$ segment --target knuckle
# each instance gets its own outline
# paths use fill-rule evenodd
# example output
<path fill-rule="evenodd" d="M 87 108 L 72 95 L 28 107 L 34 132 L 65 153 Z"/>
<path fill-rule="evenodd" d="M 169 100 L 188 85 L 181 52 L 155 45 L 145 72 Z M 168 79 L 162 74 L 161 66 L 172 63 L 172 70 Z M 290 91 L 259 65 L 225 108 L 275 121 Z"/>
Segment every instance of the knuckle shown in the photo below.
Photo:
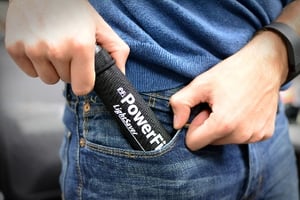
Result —
<path fill-rule="evenodd" d="M 265 136 L 269 138 L 273 136 L 275 128 L 271 128 L 265 135 L 267 135 Z"/>
<path fill-rule="evenodd" d="M 119 55 L 122 55 L 122 57 L 127 58 L 130 52 L 130 47 L 123 41 L 118 41 L 110 45 L 107 45 L 107 50 L 109 50 L 111 54 L 112 53 L 117 53 L 117 51 Z"/>
<path fill-rule="evenodd" d="M 274 126 L 272 127 L 271 127 L 268 129 L 266 131 L 264 135 L 264 139 L 268 139 L 272 137 L 274 132 L 274 128 L 275 130 Z"/>
<path fill-rule="evenodd" d="M 223 131 L 221 132 L 228 133 L 232 133 L 234 130 L 235 125 L 234 124 L 231 120 L 225 118 L 221 118 L 219 126 Z"/>
<path fill-rule="evenodd" d="M 217 130 L 219 131 L 216 131 L 216 133 L 214 137 L 219 139 L 224 138 L 231 136 L 236 139 L 234 139 L 236 142 L 237 138 L 233 137 L 237 134 L 233 131 L 231 130 L 233 129 L 223 126 L 225 125 L 218 124 L 217 123 L 216 119 L 214 123 L 217 124 Z"/>
<path fill-rule="evenodd" d="M 178 95 L 174 94 L 174 95 L 170 97 L 169 102 L 169 103 L 171 106 L 175 106 L 179 103 L 181 102 L 180 99 Z"/>
<path fill-rule="evenodd" d="M 64 53 L 62 53 L 60 49 L 57 47 L 52 47 L 54 46 L 50 47 L 49 48 L 48 52 L 48 56 L 52 61 L 52 59 L 56 60 L 60 60 L 64 58 Z"/>
<path fill-rule="evenodd" d="M 83 52 L 84 51 L 86 47 L 82 42 L 76 41 L 72 41 L 72 48 L 76 51 Z"/>
<path fill-rule="evenodd" d="M 124 55 L 128 56 L 130 52 L 130 48 L 125 42 L 123 45 L 122 44 L 120 48 L 122 49 L 120 49 L 124 54 Z"/>
<path fill-rule="evenodd" d="M 9 54 L 10 56 L 15 57 L 21 57 L 19 56 L 23 55 L 22 51 L 20 47 L 21 44 L 9 45 L 6 44 L 5 46 L 6 50 Z"/>
<path fill-rule="evenodd" d="M 274 128 L 272 127 L 267 127 L 269 128 L 264 128 L 253 131 L 252 136 L 249 140 L 250 143 L 260 142 L 261 141 L 271 138 L 273 134 Z"/>
<path fill-rule="evenodd" d="M 11 55 L 16 55 L 18 53 L 18 49 L 16 48 L 14 47 L 16 46 L 8 45 L 10 46 L 6 45 L 5 47 L 7 52 Z"/>
<path fill-rule="evenodd" d="M 253 143 L 258 142 L 262 140 L 263 140 L 264 136 L 265 135 L 261 132 L 254 132 L 251 138 L 249 138 L 250 141 L 248 142 Z"/>
<path fill-rule="evenodd" d="M 251 138 L 252 137 L 252 133 L 248 131 L 243 131 L 242 134 L 239 135 L 238 143 L 243 144 L 243 143 L 247 143 Z"/>
<path fill-rule="evenodd" d="M 34 59 L 42 57 L 42 51 L 38 48 L 34 46 L 29 46 L 25 48 L 25 53 L 29 58 Z"/>
<path fill-rule="evenodd" d="M 92 49 L 93 46 L 85 42 L 78 40 L 73 39 L 72 41 L 71 39 L 70 45 L 73 50 L 78 52 L 79 53 L 85 53 L 87 49 Z"/>

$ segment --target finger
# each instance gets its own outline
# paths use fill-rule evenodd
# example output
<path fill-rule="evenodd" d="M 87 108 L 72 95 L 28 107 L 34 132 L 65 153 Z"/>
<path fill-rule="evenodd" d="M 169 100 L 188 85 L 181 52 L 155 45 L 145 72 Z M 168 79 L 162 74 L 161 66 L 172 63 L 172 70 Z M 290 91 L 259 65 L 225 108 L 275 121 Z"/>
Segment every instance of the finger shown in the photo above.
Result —
<path fill-rule="evenodd" d="M 69 55 L 68 51 L 63 49 L 63 47 L 58 48 L 60 49 L 53 49 L 49 50 L 48 55 L 48 57 L 55 69 L 61 80 L 67 83 L 71 83 L 70 64 L 71 66 L 71 55 Z"/>
<path fill-rule="evenodd" d="M 228 134 L 224 137 L 216 140 L 211 143 L 213 145 L 217 145 L 234 144 L 245 144 L 249 143 L 249 139 L 250 141 L 254 133 L 250 132 L 237 132 L 236 130 L 236 132 Z"/>
<path fill-rule="evenodd" d="M 71 62 L 71 83 L 73 92 L 77 95 L 84 95 L 88 93 L 93 89 L 95 80 L 94 62 L 94 58 L 95 46 L 93 45 L 90 46 L 88 45 L 84 46 L 80 46 L 73 48 L 74 51 L 73 56 Z"/>
<path fill-rule="evenodd" d="M 187 122 L 189 118 L 191 110 L 191 106 L 188 104 L 184 103 L 184 101 L 182 99 L 181 95 L 176 93 L 170 99 L 170 101 L 169 101 L 172 108 L 174 117 L 173 118 L 173 125 L 174 129 L 179 129 L 183 127 Z"/>
<path fill-rule="evenodd" d="M 189 131 L 192 132 L 204 123 L 204 121 L 208 118 L 210 114 L 210 110 L 207 109 L 202 111 L 194 118 L 189 126 Z"/>
<path fill-rule="evenodd" d="M 100 37 L 98 33 L 97 36 L 98 36 L 97 43 L 99 44 L 105 49 L 108 51 L 108 52 L 116 62 L 116 64 L 121 71 L 125 74 L 125 67 L 128 56 L 130 51 L 128 45 L 121 40 L 118 35 L 116 35 L 109 27 L 108 31 L 112 33 L 101 37 Z"/>
<path fill-rule="evenodd" d="M 274 120 L 275 122 L 275 113 L 274 115 L 270 114 L 266 121 L 258 119 L 249 124 L 248 125 L 236 130 L 230 134 L 218 140 L 217 140 L 212 143 L 214 145 L 235 144 L 245 144 L 254 143 L 258 142 L 263 141 L 271 137 L 273 134 L 275 127 Z"/>
<path fill-rule="evenodd" d="M 170 104 L 172 108 L 174 114 L 174 118 L 173 125 L 175 129 L 183 128 L 184 124 L 188 121 L 190 115 L 191 109 L 192 108 L 197 105 L 203 102 L 205 102 L 205 98 L 201 99 L 202 96 L 200 91 L 198 92 L 194 92 L 199 90 L 192 81 L 192 83 L 182 89 L 173 95 L 170 99 Z"/>
<path fill-rule="evenodd" d="M 25 72 L 28 76 L 33 77 L 37 77 L 38 75 L 31 61 L 27 56 L 25 53 L 24 47 L 21 43 L 17 43 L 16 45 L 6 47 L 7 51 L 14 61 L 20 68 L 23 72 Z"/>
<path fill-rule="evenodd" d="M 200 149 L 205 146 L 222 137 L 223 135 L 222 129 L 219 126 L 217 118 L 216 118 L 214 113 L 211 113 L 207 119 L 199 126 L 195 126 L 191 129 L 188 129 L 186 136 L 186 144 L 189 149 L 193 151 Z"/>
<path fill-rule="evenodd" d="M 267 139 L 268 137 L 264 135 L 266 134 L 262 133 L 255 133 L 257 134 L 253 134 L 248 141 L 244 142 L 246 144 L 259 142 Z"/>
<path fill-rule="evenodd" d="M 47 84 L 54 84 L 58 82 L 60 78 L 59 77 L 54 67 L 50 61 L 46 60 L 32 60 L 32 62 L 38 75 L 43 82 Z"/>
<path fill-rule="evenodd" d="M 55 61 L 51 61 L 51 62 L 55 68 L 56 71 L 61 80 L 65 82 L 66 83 L 71 83 L 70 64 L 71 66 L 70 61 L 65 61 L 67 60 L 62 61 L 56 60 Z"/>
<path fill-rule="evenodd" d="M 108 52 L 116 62 L 116 64 L 123 73 L 125 73 L 125 65 L 130 51 L 129 47 L 116 33 L 104 20 L 97 12 L 94 12 L 97 26 L 96 29 L 96 42 L 101 46 L 108 51 Z"/>
<path fill-rule="evenodd" d="M 212 143 L 212 145 L 216 145 L 235 144 L 246 144 L 259 142 L 265 140 L 269 138 L 268 134 L 267 136 L 263 131 L 261 132 L 248 132 L 250 133 L 242 132 L 236 132 L 229 135 L 223 138 L 217 140 Z"/>
<path fill-rule="evenodd" d="M 258 129 L 257 133 L 254 133 L 251 137 L 246 143 L 253 143 L 263 141 L 268 139 L 272 137 L 273 134 L 275 129 L 275 125 L 274 120 L 275 122 L 275 117 L 271 116 L 270 116 L 267 121 L 262 127 L 263 128 Z"/>
<path fill-rule="evenodd" d="M 116 62 L 116 64 L 123 73 L 125 74 L 125 68 L 126 70 L 125 66 L 129 53 L 129 49 L 126 45 L 126 47 L 121 47 L 124 49 L 118 49 L 120 50 L 110 53 L 110 54 Z"/>
<path fill-rule="evenodd" d="M 54 66 L 52 64 L 48 59 L 46 55 L 45 50 L 46 48 L 42 45 L 44 47 L 40 48 L 40 45 L 36 46 L 38 47 L 27 47 L 25 50 L 25 52 L 27 56 L 31 61 L 33 65 L 36 72 L 42 81 L 46 83 L 47 84 L 54 84 L 58 82 L 59 81 L 59 77 L 56 71 Z"/>
<path fill-rule="evenodd" d="M 172 107 L 174 115 L 173 120 L 173 125 L 174 129 L 179 129 L 183 127 L 187 122 L 189 118 L 190 114 L 191 108 L 183 104 L 181 104 L 181 106 L 177 104 L 176 106 Z M 174 102 L 173 105 L 175 105 Z"/>
<path fill-rule="evenodd" d="M 53 61 L 52 63 L 55 67 L 55 69 L 61 80 L 65 82 L 66 83 L 71 83 L 71 72 L 70 67 L 71 69 L 70 64 L 71 66 L 70 62 L 66 61 L 62 62 L 64 61 Z"/>
<path fill-rule="evenodd" d="M 267 134 L 265 130 L 264 129 L 260 129 L 257 131 L 250 129 L 242 131 L 240 131 L 236 130 L 236 131 L 220 139 L 216 140 L 212 143 L 212 145 L 216 145 L 235 144 L 246 144 L 259 142 L 264 140 L 270 137 L 271 134 Z"/>

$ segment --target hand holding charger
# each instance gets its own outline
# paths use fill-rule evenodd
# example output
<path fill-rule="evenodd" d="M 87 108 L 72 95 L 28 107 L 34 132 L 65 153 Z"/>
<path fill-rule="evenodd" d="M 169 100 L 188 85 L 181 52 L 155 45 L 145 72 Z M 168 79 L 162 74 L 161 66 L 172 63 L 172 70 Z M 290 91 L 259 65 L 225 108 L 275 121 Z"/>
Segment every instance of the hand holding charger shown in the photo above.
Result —
<path fill-rule="evenodd" d="M 118 123 L 123 134 L 133 148 L 137 150 L 147 151 L 160 149 L 170 141 L 171 137 L 160 123 L 153 112 L 140 95 L 131 84 L 123 73 L 119 70 L 114 61 L 107 51 L 99 46 L 96 46 L 95 59 L 95 66 L 96 78 L 94 90 Z"/>

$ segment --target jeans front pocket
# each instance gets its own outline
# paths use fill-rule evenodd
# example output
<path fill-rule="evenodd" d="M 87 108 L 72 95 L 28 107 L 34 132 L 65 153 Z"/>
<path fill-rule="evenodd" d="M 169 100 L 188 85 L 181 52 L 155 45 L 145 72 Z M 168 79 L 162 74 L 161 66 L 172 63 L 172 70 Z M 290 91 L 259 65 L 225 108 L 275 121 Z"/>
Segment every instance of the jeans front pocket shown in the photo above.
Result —
<path fill-rule="evenodd" d="M 193 194 L 194 188 L 187 186 L 193 183 L 190 180 L 190 174 L 187 174 L 188 169 L 194 168 L 196 172 L 197 167 L 193 161 L 192 157 L 196 157 L 185 146 L 184 140 L 185 136 L 185 131 L 170 132 L 172 140 L 160 150 L 146 151 L 134 150 L 128 143 L 122 134 L 114 120 L 101 102 L 94 99 L 90 101 L 86 99 L 83 108 L 83 137 L 85 140 L 85 145 L 80 148 L 80 164 L 83 188 L 82 192 L 83 196 L 89 199 L 97 198 L 100 193 L 102 198 L 123 198 L 130 199 L 148 197 L 154 198 L 161 197 L 178 198 L 179 193 L 182 197 L 187 197 L 188 193 Z M 149 94 L 142 94 L 160 121 L 167 130 L 173 130 L 172 125 L 172 113 L 170 109 L 168 101 L 169 97 L 161 94 L 153 93 Z"/>
<path fill-rule="evenodd" d="M 185 145 L 185 139 L 186 129 L 181 130 L 174 133 L 172 126 L 172 112 L 170 108 L 168 99 L 175 91 L 169 90 L 161 92 L 142 94 L 145 99 L 167 131 L 171 134 L 172 140 L 160 150 L 146 151 L 134 150 L 128 143 L 116 123 L 97 96 L 93 93 L 82 97 L 69 97 L 73 100 L 69 104 L 73 110 L 68 109 L 64 122 L 72 134 L 69 150 L 69 165 L 65 181 L 68 186 L 64 194 L 67 199 L 86 199 L 90 200 L 97 199 L 236 199 L 240 195 L 245 177 L 245 171 L 244 154 L 238 145 L 206 147 L 196 152 L 189 151 Z M 231 185 L 235 185 L 234 190 Z"/>
<path fill-rule="evenodd" d="M 99 99 L 96 96 L 93 100 L 89 99 L 85 100 L 83 112 L 83 135 L 87 142 L 87 143 L 91 148 L 109 152 L 116 150 L 119 151 L 129 151 L 130 153 L 134 152 L 132 148 L 126 138 L 122 133 L 118 125 L 114 119 Z M 152 93 L 150 94 L 142 94 L 145 100 L 151 108 L 155 115 L 158 119 L 167 132 L 169 132 L 171 137 L 173 137 L 176 131 L 172 127 L 172 113 L 169 104 L 169 96 L 158 95 L 157 93 Z"/>
<path fill-rule="evenodd" d="M 193 160 L 194 155 L 185 148 L 184 142 L 184 132 L 178 132 L 170 142 L 160 150 L 150 151 L 146 152 L 126 149 L 106 147 L 92 143 L 87 143 L 85 147 L 80 150 L 81 160 L 80 158 L 83 184 L 83 196 L 87 199 L 96 199 L 100 196 L 104 199 L 185 199 L 195 192 L 195 187 L 191 187 L 196 181 L 197 177 L 193 176 L 194 181 L 190 179 L 194 174 L 198 173 L 198 166 Z"/>
<path fill-rule="evenodd" d="M 243 186 L 246 179 L 246 167 L 243 159 L 245 155 L 238 145 L 230 145 L 226 147 L 218 146 L 209 146 L 196 152 L 192 152 L 187 149 L 185 145 L 185 130 L 177 132 L 170 142 L 160 150 L 144 152 L 135 150 L 106 147 L 87 142 L 85 146 L 80 151 L 80 161 L 82 180 L 82 193 L 83 199 L 99 199 L 99 197 L 106 199 L 201 199 L 222 199 L 226 200 L 239 199 L 243 190 Z M 234 189 L 231 188 L 234 184 Z"/>

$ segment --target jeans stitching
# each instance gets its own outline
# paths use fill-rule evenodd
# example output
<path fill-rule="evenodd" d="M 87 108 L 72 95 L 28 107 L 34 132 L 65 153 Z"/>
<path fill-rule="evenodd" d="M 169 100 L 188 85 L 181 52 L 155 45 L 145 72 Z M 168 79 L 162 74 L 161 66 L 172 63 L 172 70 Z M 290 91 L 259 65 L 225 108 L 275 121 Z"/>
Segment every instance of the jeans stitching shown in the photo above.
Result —
<path fill-rule="evenodd" d="M 87 140 L 85 149 L 86 148 L 92 151 L 117 156 L 119 156 L 131 158 L 152 158 L 159 157 L 173 150 L 173 149 L 176 145 L 179 139 L 179 135 L 182 134 L 182 130 L 178 130 L 174 137 L 172 139 L 165 147 L 160 150 L 154 151 L 145 152 L 126 149 L 116 148 L 96 144 Z"/>

